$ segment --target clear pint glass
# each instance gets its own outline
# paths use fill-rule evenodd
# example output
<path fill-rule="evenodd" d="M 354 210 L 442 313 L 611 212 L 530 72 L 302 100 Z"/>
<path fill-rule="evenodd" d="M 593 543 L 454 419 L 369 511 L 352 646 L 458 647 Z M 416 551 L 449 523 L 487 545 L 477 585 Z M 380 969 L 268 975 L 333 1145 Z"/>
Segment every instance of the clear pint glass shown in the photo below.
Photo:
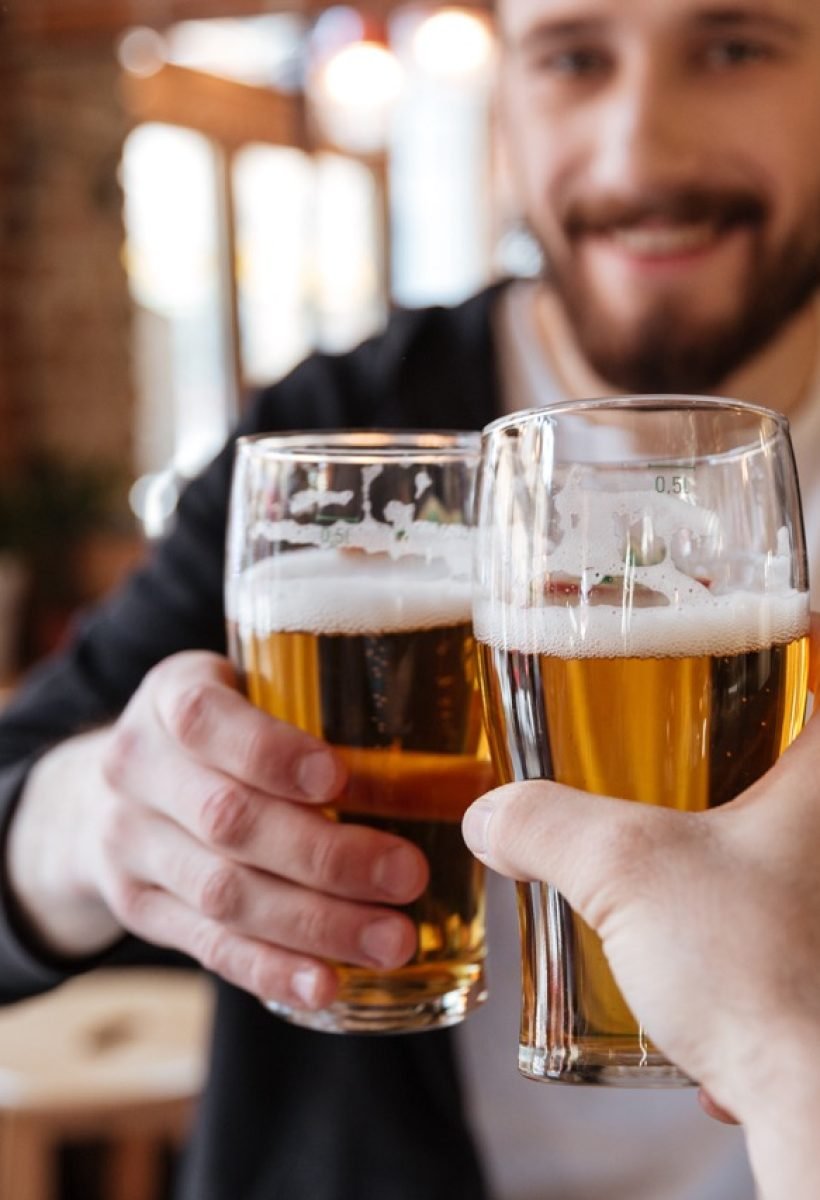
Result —
<path fill-rule="evenodd" d="M 798 487 L 786 420 L 777 413 L 736 402 L 694 397 L 636 397 L 567 404 L 502 419 L 486 429 L 478 488 L 474 614 L 487 727 L 496 771 L 503 781 L 547 778 L 595 793 L 688 811 L 701 811 L 729 801 L 767 770 L 802 728 L 806 709 L 809 608 L 806 559 Z M 519 1069 L 531 1078 L 589 1084 L 671 1086 L 689 1082 L 655 1047 L 631 1014 L 612 977 L 598 938 L 549 884 L 519 883 L 518 891 L 523 969 Z"/>
<path fill-rule="evenodd" d="M 340 992 L 333 1006 L 319 1013 L 269 1006 L 298 1024 L 331 1031 L 380 1032 L 434 1028 L 455 1023 L 484 999 L 484 896 L 482 871 L 460 839 L 460 819 L 470 802 L 493 784 L 483 727 L 471 619 L 471 566 L 472 510 L 479 435 L 366 431 L 250 437 L 238 443 L 228 534 L 226 597 L 231 652 L 250 700 L 271 714 L 325 740 L 337 749 L 349 768 L 349 784 L 327 819 L 367 825 L 402 836 L 422 849 L 430 866 L 430 884 L 422 896 L 405 908 L 418 929 L 418 952 L 406 967 L 382 971 L 339 964 Z"/>

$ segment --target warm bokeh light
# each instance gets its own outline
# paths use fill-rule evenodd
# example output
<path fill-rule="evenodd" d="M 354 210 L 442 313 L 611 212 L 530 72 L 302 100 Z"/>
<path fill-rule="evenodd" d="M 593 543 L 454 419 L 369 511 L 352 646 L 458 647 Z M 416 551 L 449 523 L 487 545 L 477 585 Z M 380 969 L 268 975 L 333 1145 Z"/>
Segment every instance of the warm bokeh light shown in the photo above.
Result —
<path fill-rule="evenodd" d="M 350 153 L 367 155 L 381 152 L 388 142 L 393 113 L 404 84 L 403 70 L 397 58 L 385 44 L 373 41 L 355 41 L 343 46 L 324 60 L 313 73 L 310 92 L 312 105 L 321 129 L 332 144 Z"/>
<path fill-rule="evenodd" d="M 423 20 L 415 32 L 412 48 L 415 60 L 421 69 L 431 74 L 449 77 L 468 76 L 483 70 L 493 58 L 494 44 L 491 32 L 485 18 L 457 9 L 442 9 Z"/>
<path fill-rule="evenodd" d="M 205 19 L 184 21 L 170 27 L 167 32 L 169 62 L 255 86 L 293 89 L 301 85 L 305 29 L 305 20 L 296 13 L 280 12 L 257 17 Z"/>
<path fill-rule="evenodd" d="M 394 54 L 386 47 L 375 42 L 363 41 L 350 44 L 331 57 L 320 71 L 319 82 L 328 100 L 347 108 L 363 109 L 391 104 L 400 95 L 402 84 L 402 70 Z"/>
<path fill-rule="evenodd" d="M 163 37 L 154 29 L 147 27 L 135 27 L 128 30 L 122 37 L 117 46 L 118 61 L 124 70 L 133 75 L 144 78 L 151 76 L 161 69 L 167 57 L 167 49 Z"/>

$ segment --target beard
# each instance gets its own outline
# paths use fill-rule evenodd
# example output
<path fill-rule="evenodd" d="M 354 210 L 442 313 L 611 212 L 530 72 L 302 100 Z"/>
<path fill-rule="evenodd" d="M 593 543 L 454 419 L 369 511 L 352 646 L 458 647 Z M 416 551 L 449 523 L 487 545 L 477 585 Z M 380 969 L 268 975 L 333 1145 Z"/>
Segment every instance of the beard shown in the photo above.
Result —
<path fill-rule="evenodd" d="M 650 312 L 629 327 L 612 321 L 596 301 L 595 290 L 573 263 L 556 258 L 546 270 L 547 279 L 561 299 L 582 353 L 600 377 L 628 393 L 697 393 L 717 391 L 723 382 L 767 345 L 820 286 L 820 196 L 811 204 L 797 230 L 776 248 L 766 248 L 762 234 L 767 210 L 762 201 L 745 193 L 705 193 L 692 191 L 661 198 L 651 197 L 637 203 L 606 202 L 594 209 L 572 208 L 563 221 L 570 244 L 586 233 L 605 233 L 608 228 L 636 223 L 648 215 L 661 215 L 682 222 L 712 219 L 720 229 L 745 224 L 753 233 L 748 272 L 738 287 L 736 309 L 725 317 L 699 320 L 687 298 L 678 296 L 659 300 Z M 550 263 L 549 250 L 544 248 L 545 262 Z"/>

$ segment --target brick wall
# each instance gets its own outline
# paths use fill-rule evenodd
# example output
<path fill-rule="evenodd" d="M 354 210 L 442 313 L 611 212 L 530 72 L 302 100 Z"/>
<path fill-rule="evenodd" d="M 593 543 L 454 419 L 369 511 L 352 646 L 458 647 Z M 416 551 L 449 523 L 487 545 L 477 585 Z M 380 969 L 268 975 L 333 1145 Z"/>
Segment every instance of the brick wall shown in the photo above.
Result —
<path fill-rule="evenodd" d="M 118 67 L 108 38 L 88 43 L 50 43 L 18 38 L 0 28 L 0 468 L 27 450 L 47 449 L 73 459 L 105 459 L 130 464 L 133 395 L 130 370 L 130 305 L 122 263 L 122 199 L 116 173 L 127 124 L 117 97 Z"/>
<path fill-rule="evenodd" d="M 0 665 L 0 676 L 14 677 L 19 667 L 52 649 L 73 607 L 91 593 L 83 552 L 100 541 L 87 532 L 87 467 L 119 470 L 125 485 L 132 475 L 133 388 L 131 378 L 131 305 L 122 263 L 123 225 L 118 166 L 128 123 L 118 100 L 119 71 L 111 36 L 81 41 L 50 41 L 18 35 L 2 18 L 21 0 L 0 0 L 0 489 L 0 559 L 9 548 L 21 552 L 27 567 L 23 609 L 5 630 L 12 640 Z M 92 589 L 98 595 L 119 576 L 123 547 L 132 558 L 140 550 L 131 523 L 124 517 L 118 532 L 105 535 L 114 548 Z M 25 469 L 43 455 L 59 466 L 46 476 Z M 116 508 L 125 510 L 122 486 Z"/>

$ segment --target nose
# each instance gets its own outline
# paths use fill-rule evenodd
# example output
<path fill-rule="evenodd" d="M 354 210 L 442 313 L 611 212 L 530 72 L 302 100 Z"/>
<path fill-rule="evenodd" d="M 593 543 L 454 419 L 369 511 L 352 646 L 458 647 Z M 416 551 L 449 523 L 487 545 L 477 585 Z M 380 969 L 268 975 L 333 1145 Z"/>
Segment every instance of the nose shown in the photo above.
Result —
<path fill-rule="evenodd" d="M 636 193 L 652 189 L 670 188 L 698 178 L 697 123 L 693 109 L 693 98 L 663 61 L 648 57 L 622 63 L 594 116 L 593 132 L 595 149 L 591 164 L 592 181 L 601 191 L 615 193 Z"/>

